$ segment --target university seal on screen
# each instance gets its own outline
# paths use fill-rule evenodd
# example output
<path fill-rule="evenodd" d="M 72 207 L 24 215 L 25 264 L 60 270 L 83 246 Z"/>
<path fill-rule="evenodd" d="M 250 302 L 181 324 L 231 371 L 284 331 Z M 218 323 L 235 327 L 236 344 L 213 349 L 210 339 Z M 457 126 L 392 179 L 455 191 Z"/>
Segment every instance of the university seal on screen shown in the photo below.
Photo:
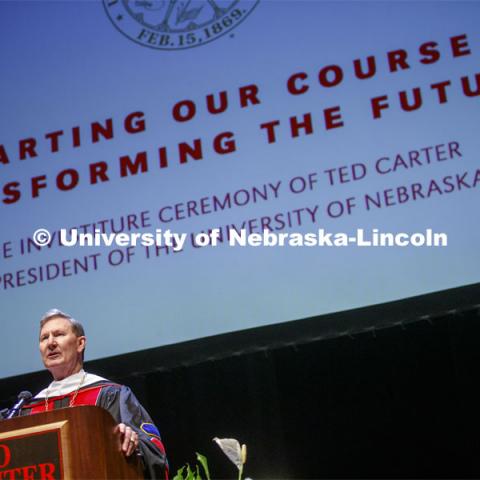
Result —
<path fill-rule="evenodd" d="M 110 0 L 103 0 L 104 7 L 111 21 L 120 32 L 138 44 L 159 50 L 180 50 L 200 46 L 208 43 L 232 32 L 253 10 L 260 0 Z"/>

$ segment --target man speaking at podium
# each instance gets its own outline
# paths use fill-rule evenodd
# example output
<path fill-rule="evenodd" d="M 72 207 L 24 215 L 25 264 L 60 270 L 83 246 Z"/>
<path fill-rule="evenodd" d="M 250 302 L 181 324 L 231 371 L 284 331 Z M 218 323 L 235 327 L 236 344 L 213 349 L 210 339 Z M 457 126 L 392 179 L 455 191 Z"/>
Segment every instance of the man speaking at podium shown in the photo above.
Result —
<path fill-rule="evenodd" d="M 164 448 L 158 431 L 151 419 L 128 387 L 116 384 L 96 375 L 83 371 L 83 363 L 86 340 L 83 326 L 69 315 L 56 309 L 47 312 L 40 321 L 40 332 L 39 345 L 43 363 L 55 379 L 47 388 L 38 393 L 30 403 L 22 408 L 21 415 L 26 415 L 48 411 L 53 409 L 83 405 L 95 405 L 108 410 L 118 424 L 116 430 L 120 436 L 123 454 L 127 457 L 139 453 L 143 462 L 145 478 L 160 479 L 168 479 L 168 465 Z"/>

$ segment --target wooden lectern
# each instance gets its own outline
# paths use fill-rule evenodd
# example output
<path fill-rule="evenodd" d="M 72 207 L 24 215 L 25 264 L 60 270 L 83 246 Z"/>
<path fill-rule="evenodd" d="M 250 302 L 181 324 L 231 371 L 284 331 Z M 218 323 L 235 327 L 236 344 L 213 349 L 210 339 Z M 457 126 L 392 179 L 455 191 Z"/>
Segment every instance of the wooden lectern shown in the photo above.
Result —
<path fill-rule="evenodd" d="M 114 434 L 115 422 L 109 413 L 100 407 L 90 406 L 70 407 L 4 421 L 0 421 L 0 479 L 36 479 L 47 480 L 68 479 L 72 480 L 91 479 L 142 479 L 143 475 L 139 459 L 135 454 L 127 460 L 121 451 L 119 436 Z"/>

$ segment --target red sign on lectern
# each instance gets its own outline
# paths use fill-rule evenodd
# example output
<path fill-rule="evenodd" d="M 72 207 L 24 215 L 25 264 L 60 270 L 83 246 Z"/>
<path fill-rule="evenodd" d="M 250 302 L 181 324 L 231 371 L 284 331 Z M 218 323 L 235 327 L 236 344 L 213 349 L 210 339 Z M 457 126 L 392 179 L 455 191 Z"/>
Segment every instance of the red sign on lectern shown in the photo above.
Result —
<path fill-rule="evenodd" d="M 40 431 L 32 431 L 32 429 L 9 432 L 9 435 L 0 439 L 0 479 L 17 480 L 55 480 L 64 478 L 62 457 L 61 428 L 53 428 Z"/>

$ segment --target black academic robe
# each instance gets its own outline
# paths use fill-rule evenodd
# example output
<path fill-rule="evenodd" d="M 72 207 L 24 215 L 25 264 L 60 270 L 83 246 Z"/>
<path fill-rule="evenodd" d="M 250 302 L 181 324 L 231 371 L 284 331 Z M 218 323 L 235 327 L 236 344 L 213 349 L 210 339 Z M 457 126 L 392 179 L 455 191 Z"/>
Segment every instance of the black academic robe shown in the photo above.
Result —
<path fill-rule="evenodd" d="M 145 410 L 128 387 L 112 383 L 105 379 L 79 389 L 75 397 L 75 391 L 65 395 L 48 397 L 48 410 L 69 407 L 73 397 L 74 399 L 73 407 L 84 405 L 95 405 L 106 409 L 112 416 L 117 423 L 123 423 L 132 428 L 139 435 L 139 443 L 138 448 L 144 467 L 144 476 L 148 479 L 168 479 L 168 464 L 164 448 L 158 430 Z M 21 415 L 29 415 L 46 411 L 45 398 L 34 399 L 22 408 Z"/>

